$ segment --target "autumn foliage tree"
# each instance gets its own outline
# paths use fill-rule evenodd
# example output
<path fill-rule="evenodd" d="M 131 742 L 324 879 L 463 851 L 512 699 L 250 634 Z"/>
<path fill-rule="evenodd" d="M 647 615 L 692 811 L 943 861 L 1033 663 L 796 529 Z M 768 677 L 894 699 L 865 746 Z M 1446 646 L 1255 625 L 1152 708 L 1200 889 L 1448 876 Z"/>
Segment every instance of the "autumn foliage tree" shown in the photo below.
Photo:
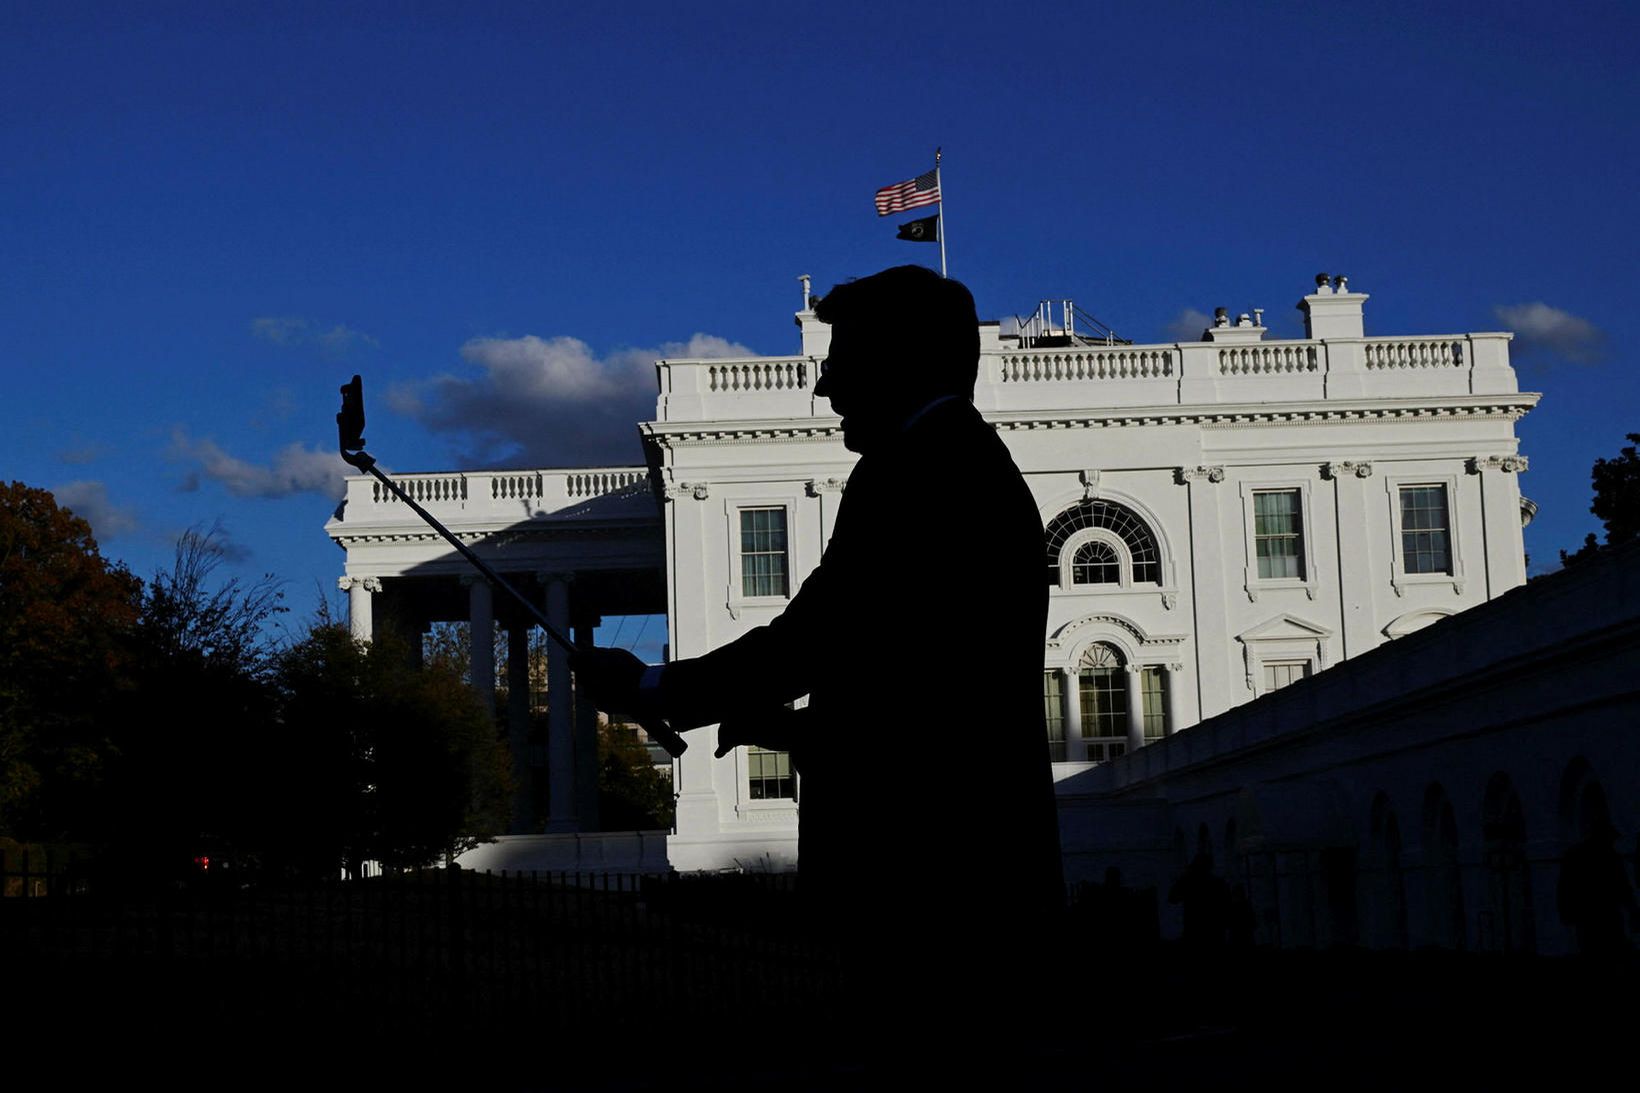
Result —
<path fill-rule="evenodd" d="M 505 825 L 506 761 L 491 718 L 453 671 L 417 669 L 404 650 L 355 643 L 345 629 L 322 619 L 296 642 L 278 640 L 268 623 L 283 610 L 278 582 L 270 577 L 248 583 L 220 574 L 227 557 L 219 529 L 191 529 L 180 537 L 173 566 L 145 584 L 101 557 L 88 524 L 57 506 L 49 492 L 13 483 L 0 491 L 0 835 L 36 842 L 91 844 L 106 862 L 152 880 L 178 875 L 202 855 L 224 860 L 243 873 L 334 878 L 340 868 L 369 858 L 395 867 L 425 864 Z"/>
<path fill-rule="evenodd" d="M 85 837 L 117 750 L 113 738 L 122 683 L 129 665 L 130 639 L 139 618 L 141 581 L 100 555 L 89 524 L 58 506 L 49 492 L 12 482 L 0 488 L 0 834 L 27 839 L 71 839 Z"/>

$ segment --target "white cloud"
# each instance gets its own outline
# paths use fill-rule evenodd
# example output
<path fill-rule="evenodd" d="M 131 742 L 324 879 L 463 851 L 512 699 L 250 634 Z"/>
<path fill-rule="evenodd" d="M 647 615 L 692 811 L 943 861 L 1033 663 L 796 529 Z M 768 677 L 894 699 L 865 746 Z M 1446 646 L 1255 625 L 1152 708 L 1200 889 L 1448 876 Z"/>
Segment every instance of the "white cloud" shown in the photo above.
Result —
<path fill-rule="evenodd" d="M 1166 325 L 1165 332 L 1168 340 L 1178 342 L 1195 342 L 1200 341 L 1205 330 L 1212 325 L 1213 320 L 1209 315 L 1195 308 L 1184 308 Z"/>
<path fill-rule="evenodd" d="M 279 346 L 293 348 L 315 347 L 327 358 L 336 359 L 345 356 L 354 349 L 364 347 L 375 348 L 380 346 L 376 338 L 338 323 L 326 331 L 303 317 L 259 317 L 251 321 L 251 334 L 255 337 Z"/>
<path fill-rule="evenodd" d="M 55 487 L 52 492 L 58 504 L 88 522 L 99 539 L 107 539 L 136 530 L 139 522 L 133 509 L 111 503 L 104 483 L 96 480 L 77 480 Z"/>
<path fill-rule="evenodd" d="M 336 452 L 293 443 L 280 450 L 269 465 L 256 464 L 231 455 L 211 439 L 192 439 L 182 428 L 173 431 L 171 457 L 196 465 L 197 471 L 187 484 L 188 489 L 197 486 L 197 474 L 219 482 L 233 495 L 243 497 L 278 498 L 306 492 L 337 498 L 342 497 L 344 476 L 351 472 Z"/>
<path fill-rule="evenodd" d="M 749 348 L 713 335 L 697 334 L 685 342 L 669 342 L 653 348 L 623 348 L 600 357 L 588 344 L 574 337 L 475 338 L 462 347 L 460 355 L 480 372 L 461 376 L 446 374 L 388 389 L 387 405 L 435 430 L 461 437 L 471 448 L 460 456 L 467 461 L 539 466 L 637 462 L 640 456 L 634 423 L 654 417 L 656 393 L 654 361 L 660 358 L 709 358 L 755 355 Z"/>
<path fill-rule="evenodd" d="M 1597 363 L 1604 355 L 1606 337 L 1604 332 L 1586 319 L 1540 301 L 1515 305 L 1498 305 L 1493 311 L 1505 327 L 1516 333 L 1516 348 L 1523 356 L 1548 355 L 1583 364 Z"/>

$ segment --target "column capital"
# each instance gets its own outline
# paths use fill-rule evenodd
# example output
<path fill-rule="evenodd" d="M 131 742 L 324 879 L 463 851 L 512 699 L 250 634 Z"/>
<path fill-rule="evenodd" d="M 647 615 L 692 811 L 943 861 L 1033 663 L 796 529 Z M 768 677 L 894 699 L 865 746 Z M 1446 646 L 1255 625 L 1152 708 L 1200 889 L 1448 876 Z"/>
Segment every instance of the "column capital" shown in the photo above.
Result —
<path fill-rule="evenodd" d="M 676 500 L 687 497 L 692 497 L 697 500 L 707 500 L 710 495 L 710 488 L 708 483 L 672 483 L 666 485 L 661 492 L 667 501 Z"/>
<path fill-rule="evenodd" d="M 575 571 L 537 570 L 534 575 L 543 586 L 549 585 L 554 582 L 558 582 L 568 586 L 575 582 L 576 576 Z"/>
<path fill-rule="evenodd" d="M 811 497 L 818 497 L 826 493 L 843 493 L 847 481 L 835 478 L 827 478 L 825 479 L 812 479 L 806 482 L 805 487 L 807 495 Z"/>
<path fill-rule="evenodd" d="M 1520 473 L 1529 470 L 1529 461 L 1526 456 L 1516 455 L 1475 456 L 1469 460 L 1469 473 L 1480 474 L 1488 469 L 1508 473 Z"/>
<path fill-rule="evenodd" d="M 1194 467 L 1179 467 L 1176 472 L 1177 480 L 1182 484 L 1187 484 L 1198 481 L 1204 481 L 1215 484 L 1224 482 L 1226 474 L 1224 466 L 1220 465 L 1201 465 Z"/>
<path fill-rule="evenodd" d="M 374 577 L 340 576 L 338 580 L 338 589 L 345 592 L 350 592 L 356 589 L 372 593 L 378 593 L 382 591 L 382 584 L 380 578 Z"/>
<path fill-rule="evenodd" d="M 1349 477 L 1366 478 L 1373 475 L 1373 465 L 1371 461 L 1365 460 L 1358 461 L 1344 461 L 1324 463 L 1322 469 L 1324 477 L 1334 480 L 1339 480 Z"/>

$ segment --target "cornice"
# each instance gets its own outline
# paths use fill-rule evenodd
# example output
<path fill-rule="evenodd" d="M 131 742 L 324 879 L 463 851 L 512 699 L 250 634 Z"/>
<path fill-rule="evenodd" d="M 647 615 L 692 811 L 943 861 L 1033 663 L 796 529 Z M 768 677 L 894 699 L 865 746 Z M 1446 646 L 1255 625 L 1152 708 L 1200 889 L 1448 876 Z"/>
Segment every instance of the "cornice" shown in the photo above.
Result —
<path fill-rule="evenodd" d="M 1348 421 L 1486 418 L 1520 420 L 1542 397 L 1536 391 L 1495 395 L 1455 395 L 1400 399 L 1337 399 L 1285 403 L 1263 402 L 1184 406 L 1176 405 L 1097 409 L 985 411 L 984 416 L 998 431 L 1069 430 L 1160 425 L 1194 425 L 1225 428 L 1271 424 L 1300 425 Z M 808 441 L 841 437 L 840 418 L 693 422 L 645 422 L 640 427 L 645 437 L 662 447 Z"/>
<path fill-rule="evenodd" d="M 661 536 L 663 529 L 658 513 L 655 518 L 622 526 L 599 525 L 578 527 L 558 525 L 552 527 L 491 529 L 487 531 L 460 531 L 455 533 L 457 538 L 468 544 L 503 547 L 515 542 L 539 542 L 573 540 L 615 540 L 632 538 L 640 534 L 645 538 Z M 328 529 L 331 538 L 340 545 L 395 543 L 444 543 L 445 539 L 429 529 L 386 527 L 378 526 L 354 530 Z"/>

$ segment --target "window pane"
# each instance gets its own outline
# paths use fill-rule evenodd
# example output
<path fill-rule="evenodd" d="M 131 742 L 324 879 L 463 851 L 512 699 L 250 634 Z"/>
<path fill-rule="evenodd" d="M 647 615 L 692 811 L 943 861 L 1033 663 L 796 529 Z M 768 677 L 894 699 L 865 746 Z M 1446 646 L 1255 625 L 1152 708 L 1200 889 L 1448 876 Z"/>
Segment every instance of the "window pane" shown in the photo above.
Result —
<path fill-rule="evenodd" d="M 767 750 L 753 746 L 748 748 L 748 779 L 749 798 L 755 800 L 789 798 L 795 798 L 795 779 L 788 752 Z"/>
<path fill-rule="evenodd" d="M 1083 545 L 1077 549 L 1073 559 L 1073 584 L 1117 584 L 1120 580 L 1120 563 L 1115 549 L 1109 544 L 1095 541 Z"/>
<path fill-rule="evenodd" d="M 1162 738 L 1166 732 L 1165 696 L 1162 669 L 1158 667 L 1146 667 L 1142 669 L 1143 714 L 1144 736 L 1146 742 Z"/>
<path fill-rule="evenodd" d="M 780 596 L 788 594 L 785 508 L 775 508 L 744 509 L 740 511 L 741 537 L 742 594 L 749 597 L 764 596 Z"/>
<path fill-rule="evenodd" d="M 1255 492 L 1254 497 L 1254 542 L 1258 577 L 1262 579 L 1303 578 L 1303 535 L 1300 490 Z"/>
<path fill-rule="evenodd" d="M 1408 574 L 1430 573 L 1451 574 L 1451 567 L 1445 485 L 1403 486 L 1400 490 L 1403 566 Z"/>
<path fill-rule="evenodd" d="M 1282 688 L 1310 675 L 1310 666 L 1308 661 L 1301 662 L 1285 662 L 1265 663 L 1264 668 L 1264 693 L 1269 693 Z"/>
<path fill-rule="evenodd" d="M 1066 761 L 1066 748 L 1062 676 L 1058 671 L 1044 671 L 1044 708 L 1051 760 L 1061 762 Z"/>

